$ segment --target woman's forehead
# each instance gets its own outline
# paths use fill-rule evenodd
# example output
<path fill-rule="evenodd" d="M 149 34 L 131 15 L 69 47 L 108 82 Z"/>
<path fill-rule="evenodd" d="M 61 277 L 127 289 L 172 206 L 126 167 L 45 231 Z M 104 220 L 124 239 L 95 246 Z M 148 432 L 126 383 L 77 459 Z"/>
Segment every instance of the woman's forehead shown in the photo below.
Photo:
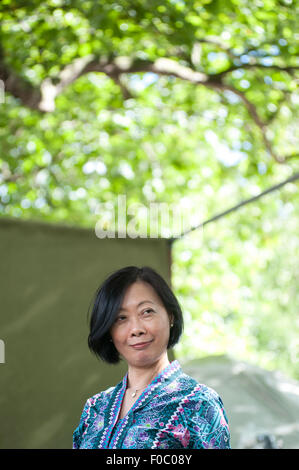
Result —
<path fill-rule="evenodd" d="M 146 303 L 155 304 L 161 304 L 161 301 L 158 295 L 154 289 L 150 284 L 141 281 L 137 281 L 129 286 L 126 291 L 123 300 L 122 304 L 122 308 L 129 307 L 129 306 L 133 307 L 137 307 L 141 305 Z"/>

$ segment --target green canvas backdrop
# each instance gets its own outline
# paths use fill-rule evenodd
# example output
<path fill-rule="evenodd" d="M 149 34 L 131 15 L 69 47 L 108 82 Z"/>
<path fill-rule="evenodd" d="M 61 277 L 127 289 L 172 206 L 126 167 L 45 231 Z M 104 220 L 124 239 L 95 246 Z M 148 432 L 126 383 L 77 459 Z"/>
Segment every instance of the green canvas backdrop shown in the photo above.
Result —
<path fill-rule="evenodd" d="M 70 448 L 72 444 L 72 432 L 77 425 L 86 399 L 104 389 L 117 383 L 127 370 L 123 362 L 119 365 L 106 365 L 95 358 L 90 352 L 87 345 L 88 326 L 87 311 L 95 291 L 104 278 L 113 271 L 127 265 L 151 265 L 170 283 L 170 248 L 166 239 L 132 238 L 98 239 L 93 230 L 72 228 L 41 223 L 2 218 L 0 222 L 0 246 L 1 258 L 0 271 L 1 293 L 0 337 L 5 347 L 5 363 L 0 363 L 0 448 Z"/>

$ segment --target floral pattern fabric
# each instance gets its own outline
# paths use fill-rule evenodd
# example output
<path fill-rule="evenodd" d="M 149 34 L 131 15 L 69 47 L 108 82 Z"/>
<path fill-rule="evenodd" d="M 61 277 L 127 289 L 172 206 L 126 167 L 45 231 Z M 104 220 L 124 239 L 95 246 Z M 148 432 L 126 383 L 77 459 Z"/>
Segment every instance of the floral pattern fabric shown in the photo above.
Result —
<path fill-rule="evenodd" d="M 176 360 L 171 363 L 149 384 L 123 419 L 118 419 L 122 402 L 127 386 L 127 373 L 119 384 L 95 395 L 86 401 L 79 423 L 73 434 L 73 449 L 80 449 L 163 449 L 230 449 L 230 436 L 227 417 L 221 398 L 212 388 L 198 382 L 183 372 L 178 361 Z"/>

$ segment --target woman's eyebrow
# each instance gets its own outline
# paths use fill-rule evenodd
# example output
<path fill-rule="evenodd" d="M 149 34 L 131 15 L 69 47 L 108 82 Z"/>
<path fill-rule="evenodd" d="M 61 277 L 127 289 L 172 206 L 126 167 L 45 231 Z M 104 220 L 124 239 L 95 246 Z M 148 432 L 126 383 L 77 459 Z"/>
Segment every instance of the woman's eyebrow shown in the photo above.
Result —
<path fill-rule="evenodd" d="M 153 302 L 149 300 L 145 300 L 141 301 L 140 303 L 138 303 L 137 307 L 138 307 L 143 304 L 146 303 L 150 303 L 154 305 L 155 305 L 154 302 Z M 121 307 L 119 310 L 119 311 L 126 310 L 128 309 L 126 309 Z"/>

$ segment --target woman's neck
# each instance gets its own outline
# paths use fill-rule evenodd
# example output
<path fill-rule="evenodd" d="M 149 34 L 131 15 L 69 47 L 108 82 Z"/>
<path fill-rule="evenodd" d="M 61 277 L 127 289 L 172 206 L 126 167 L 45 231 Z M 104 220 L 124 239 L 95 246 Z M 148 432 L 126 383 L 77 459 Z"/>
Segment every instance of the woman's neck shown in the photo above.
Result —
<path fill-rule="evenodd" d="M 169 362 L 168 358 L 167 353 L 157 361 L 151 365 L 146 367 L 137 367 L 129 364 L 128 370 L 128 374 L 127 389 L 145 389 L 152 381 L 164 368 L 168 366 L 170 362 Z"/>

